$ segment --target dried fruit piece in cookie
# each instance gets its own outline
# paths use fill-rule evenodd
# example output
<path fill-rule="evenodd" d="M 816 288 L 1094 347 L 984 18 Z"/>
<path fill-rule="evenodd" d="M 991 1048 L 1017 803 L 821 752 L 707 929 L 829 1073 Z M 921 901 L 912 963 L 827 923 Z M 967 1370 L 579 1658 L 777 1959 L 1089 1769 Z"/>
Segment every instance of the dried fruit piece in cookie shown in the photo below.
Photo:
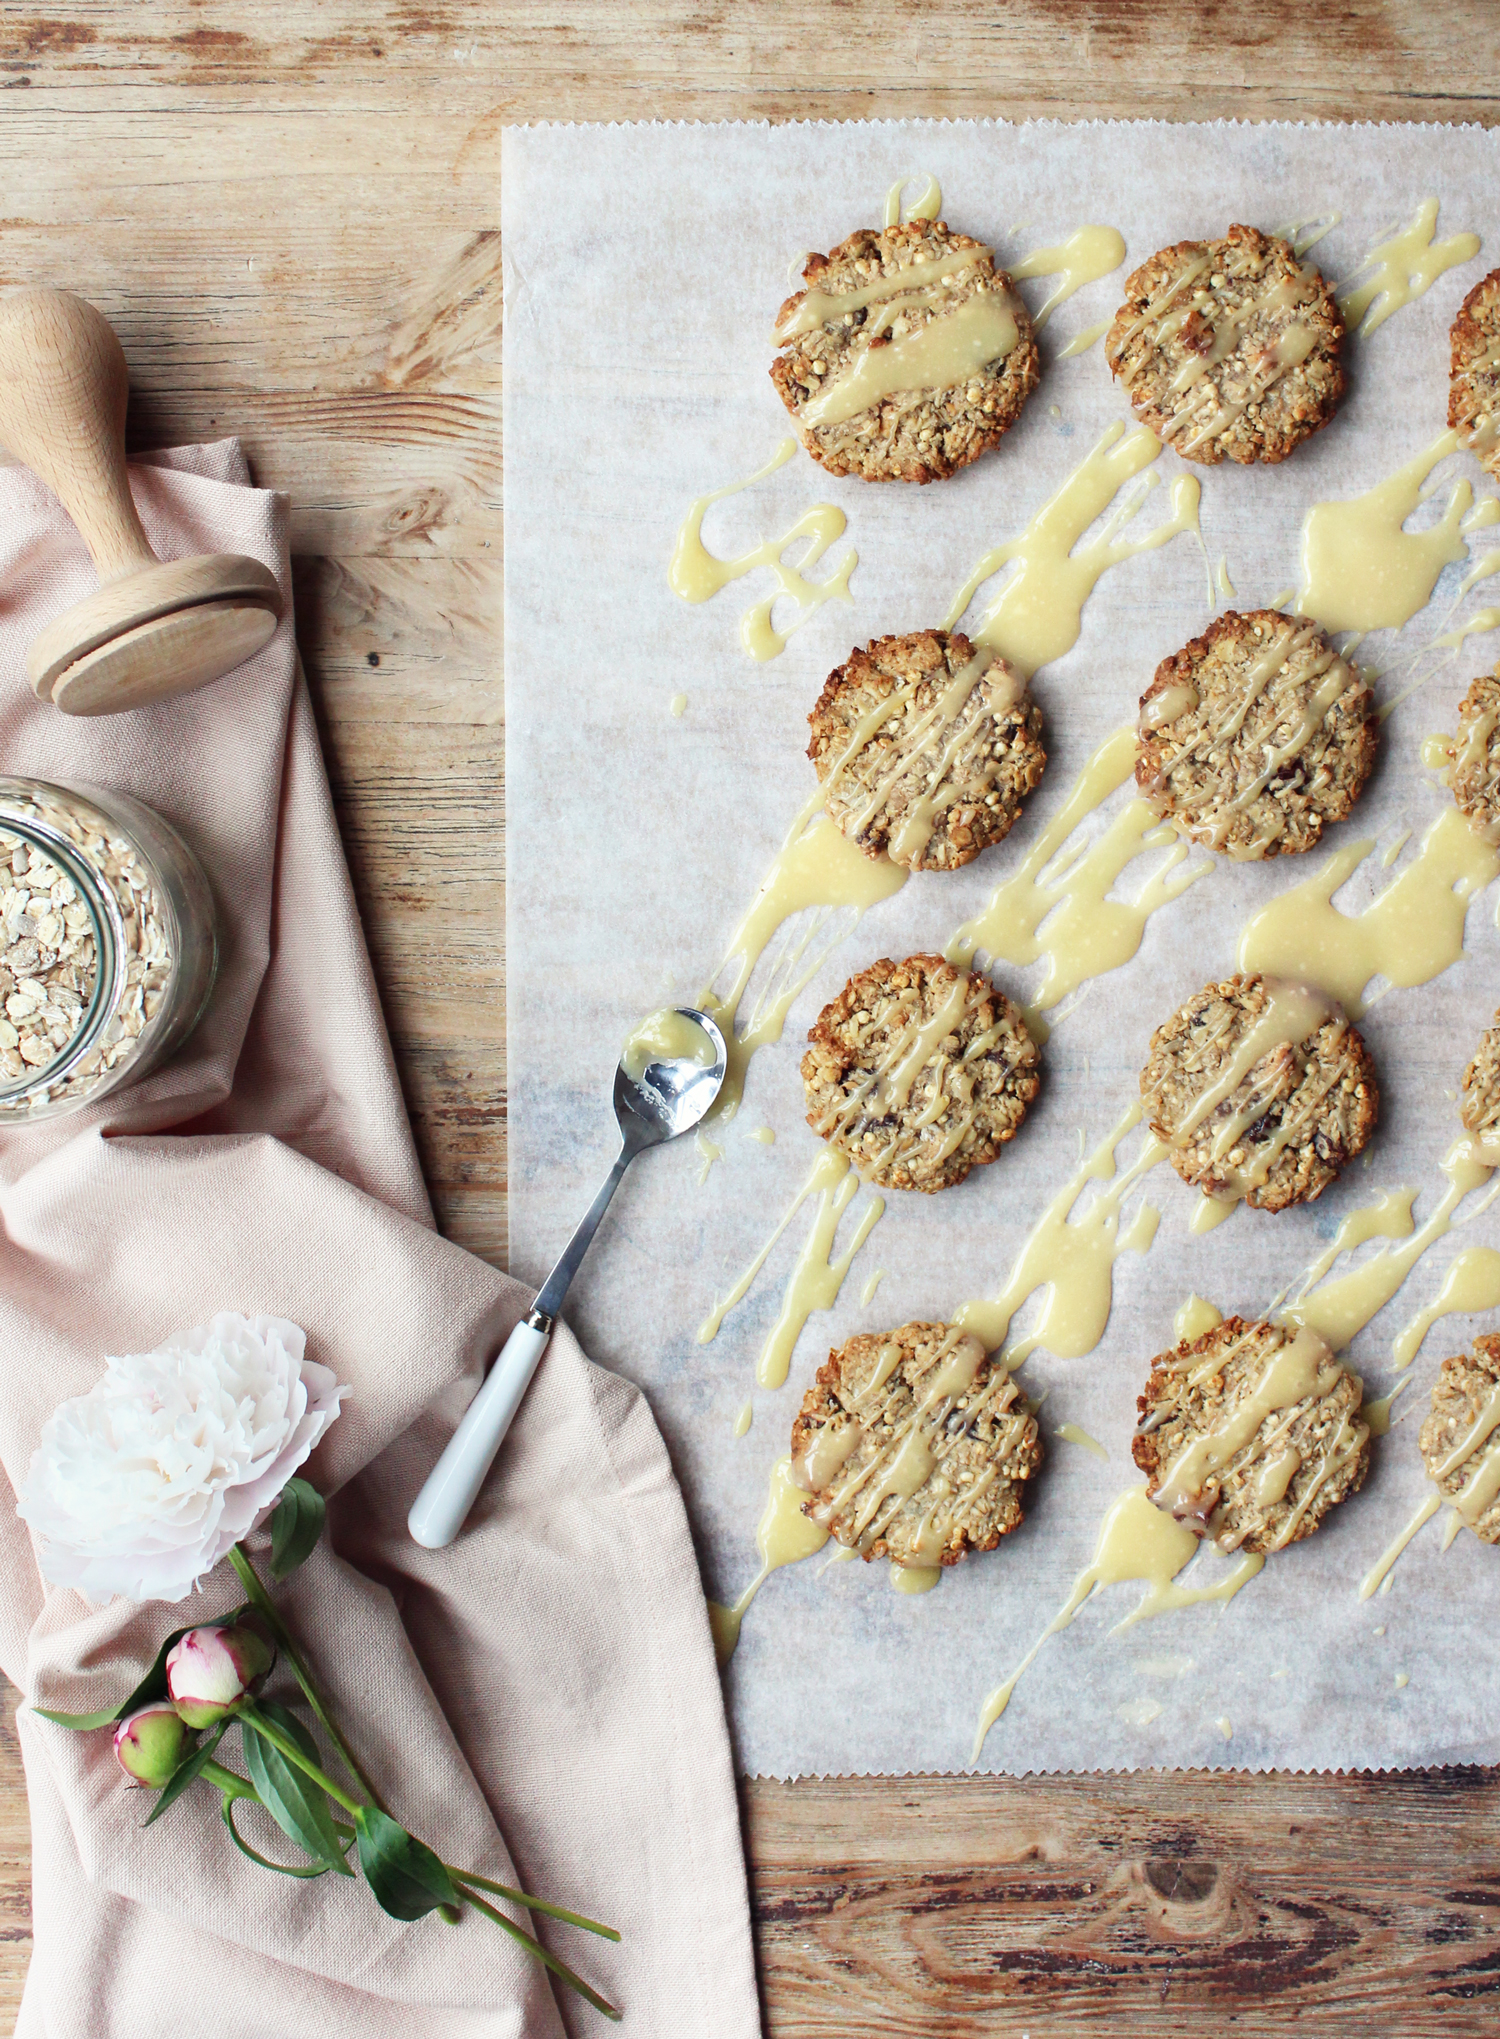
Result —
<path fill-rule="evenodd" d="M 1287 240 L 1234 224 L 1222 240 L 1185 242 L 1160 250 L 1133 274 L 1105 342 L 1106 357 L 1140 418 L 1185 458 L 1205 464 L 1279 462 L 1331 418 L 1345 385 L 1339 357 L 1345 322 L 1318 268 L 1299 260 Z"/>
<path fill-rule="evenodd" d="M 1227 1549 L 1266 1554 L 1310 1535 L 1336 1503 L 1361 1486 L 1369 1466 L 1368 1425 L 1359 1415 L 1364 1389 L 1319 1335 L 1309 1329 L 1231 1317 L 1202 1336 L 1158 1356 L 1138 1404 L 1139 1421 L 1131 1450 L 1156 1504 Z"/>
<path fill-rule="evenodd" d="M 1367 1142 L 1378 1112 L 1378 1087 L 1369 1050 L 1336 1001 L 1312 988 L 1254 974 L 1238 975 L 1204 988 L 1153 1034 L 1140 1085 L 1146 1115 L 1181 1178 L 1214 1198 L 1275 1211 L 1316 1198 Z"/>
<path fill-rule="evenodd" d="M 827 789 L 825 809 L 835 825 L 874 860 L 884 855 L 912 870 L 958 869 L 1008 833 L 1045 766 L 1040 710 L 1032 703 L 1025 681 L 991 651 L 976 651 L 964 635 L 925 631 L 875 640 L 831 673 L 811 714 L 809 756 Z"/>
<path fill-rule="evenodd" d="M 1456 804 L 1481 839 L 1492 846 L 1500 846 L 1500 702 L 1500 667 L 1492 674 L 1475 677 L 1459 707 L 1456 736 L 1447 745 L 1449 760 L 1446 777 Z"/>
<path fill-rule="evenodd" d="M 1467 1067 L 1462 1080 L 1458 1110 L 1461 1123 L 1485 1152 L 1500 1161 L 1500 1012 L 1495 1021 L 1482 1035 L 1475 1055 Z"/>
<path fill-rule="evenodd" d="M 1379 729 L 1373 693 L 1360 670 L 1344 661 L 1315 624 L 1268 609 L 1244 613 L 1228 611 L 1179 652 L 1161 662 L 1141 702 L 1135 779 L 1149 801 L 1181 834 L 1240 861 L 1306 851 L 1318 844 L 1324 826 L 1347 817 L 1374 765 Z"/>
<path fill-rule="evenodd" d="M 1450 334 L 1451 354 L 1448 425 L 1457 429 L 1491 475 L 1500 475 L 1500 269 L 1492 271 L 1470 291 L 1456 315 Z"/>
<path fill-rule="evenodd" d="M 781 349 L 770 374 L 811 456 L 833 474 L 924 483 L 950 475 L 999 442 L 1039 380 L 1040 366 L 1031 316 L 987 247 L 937 221 L 916 220 L 879 231 L 860 230 L 827 255 L 812 254 L 803 270 L 806 289 L 785 301 L 773 334 Z"/>
<path fill-rule="evenodd" d="M 830 1355 L 804 1399 L 791 1433 L 792 1479 L 812 1495 L 802 1512 L 825 1526 L 837 1541 L 869 1558 L 888 1557 L 900 1565 L 932 1566 L 956 1564 L 968 1550 L 991 1550 L 1023 1520 L 1023 1490 L 1044 1456 L 1036 1420 L 1005 1366 L 991 1363 L 974 1335 L 941 1323 L 911 1322 L 883 1334 L 858 1334 Z"/>
<path fill-rule="evenodd" d="M 1427 1473 L 1464 1522 L 1484 1543 L 1500 1543 L 1500 1335 L 1476 1336 L 1472 1355 L 1450 1357 L 1442 1363 L 1432 1390 L 1432 1408 L 1420 1431 L 1419 1446 Z"/>
<path fill-rule="evenodd" d="M 1017 1007 L 982 976 L 958 970 L 937 955 L 917 955 L 898 962 L 883 958 L 850 979 L 843 991 L 818 1015 L 801 1065 L 809 1126 L 849 1158 L 861 1177 L 882 1187 L 935 1192 L 963 1180 L 973 1167 L 992 1162 L 1018 1129 L 1039 1087 L 1039 1052 Z"/>

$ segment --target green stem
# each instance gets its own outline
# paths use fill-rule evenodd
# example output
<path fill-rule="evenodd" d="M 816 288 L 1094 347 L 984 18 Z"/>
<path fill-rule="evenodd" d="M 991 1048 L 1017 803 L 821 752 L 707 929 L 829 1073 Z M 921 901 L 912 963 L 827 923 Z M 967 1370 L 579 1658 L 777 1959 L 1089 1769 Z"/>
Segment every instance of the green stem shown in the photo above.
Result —
<path fill-rule="evenodd" d="M 286 1759 L 318 1785 L 353 1818 L 363 1809 L 360 1803 L 348 1795 L 298 1749 L 297 1745 L 252 1705 L 247 1703 L 239 1709 L 238 1718 L 250 1725 Z"/>
<path fill-rule="evenodd" d="M 622 2016 L 620 2010 L 595 1991 L 564 1963 L 552 1955 L 546 1947 L 478 1895 L 476 1891 L 460 1879 L 460 1886 L 466 1899 L 522 1945 L 525 1949 L 610 2020 L 619 2022 Z"/>
<path fill-rule="evenodd" d="M 198 1775 L 212 1782 L 227 1796 L 234 1799 L 246 1798 L 259 1802 L 258 1795 L 251 1783 L 211 1758 L 201 1768 Z"/>
<path fill-rule="evenodd" d="M 501 1896 L 527 1909 L 578 1927 L 617 1943 L 622 1939 L 618 1931 L 592 1919 L 575 1913 L 451 1864 L 443 1863 L 454 1880 Z"/>
<path fill-rule="evenodd" d="M 251 1603 L 268 1623 L 310 1706 L 335 1745 L 347 1769 L 376 1809 L 388 1814 L 388 1808 L 360 1764 L 346 1738 L 334 1720 L 331 1709 L 315 1683 L 270 1595 L 259 1578 L 243 1545 L 237 1545 L 230 1550 L 229 1556 Z"/>
<path fill-rule="evenodd" d="M 345 1793 L 315 1764 L 309 1761 L 302 1752 L 254 1707 L 247 1704 L 240 1708 L 237 1717 L 255 1729 L 290 1762 L 316 1783 L 354 1818 L 363 1809 L 360 1804 Z M 455 1907 L 444 1904 L 437 1908 L 446 1923 L 455 1924 L 459 1921 Z"/>

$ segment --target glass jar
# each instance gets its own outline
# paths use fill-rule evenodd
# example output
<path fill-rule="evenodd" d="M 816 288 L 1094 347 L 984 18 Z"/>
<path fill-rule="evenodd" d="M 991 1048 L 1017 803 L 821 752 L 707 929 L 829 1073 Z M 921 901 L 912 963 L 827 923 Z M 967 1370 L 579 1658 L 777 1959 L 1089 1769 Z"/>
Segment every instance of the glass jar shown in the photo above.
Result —
<path fill-rule="evenodd" d="M 139 1080 L 184 1044 L 206 1008 L 217 970 L 218 948 L 213 897 L 201 865 L 174 828 L 129 795 L 95 788 L 0 776 L 0 1125 L 62 1115 Z"/>

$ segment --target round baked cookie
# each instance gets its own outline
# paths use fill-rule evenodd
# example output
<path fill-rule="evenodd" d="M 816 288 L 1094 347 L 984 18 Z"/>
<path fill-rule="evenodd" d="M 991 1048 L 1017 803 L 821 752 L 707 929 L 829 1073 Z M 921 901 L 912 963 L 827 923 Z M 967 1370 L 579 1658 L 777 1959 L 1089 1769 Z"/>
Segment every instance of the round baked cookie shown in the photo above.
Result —
<path fill-rule="evenodd" d="M 1136 780 L 1156 811 L 1186 837 L 1240 861 L 1307 851 L 1316 846 L 1326 825 L 1345 819 L 1373 770 L 1379 731 L 1374 696 L 1361 671 L 1342 659 L 1316 624 L 1269 609 L 1244 613 L 1228 611 L 1180 651 L 1161 662 L 1140 704 Z"/>
<path fill-rule="evenodd" d="M 941 1323 L 911 1322 L 885 1333 L 857 1335 L 832 1352 L 805 1396 L 791 1433 L 792 1479 L 811 1494 L 802 1511 L 867 1560 L 885 1556 L 903 1565 L 952 1566 L 970 1550 L 991 1550 L 1022 1521 L 1025 1486 L 1042 1461 L 1043 1452 L 1036 1418 L 1005 1367 L 990 1364 L 977 1337 Z M 907 1491 L 918 1470 L 921 1483 Z"/>
<path fill-rule="evenodd" d="M 1031 315 L 987 247 L 939 222 L 916 220 L 879 231 L 860 230 L 826 255 L 810 255 L 803 273 L 807 288 L 785 301 L 773 336 L 781 347 L 770 374 L 811 456 L 834 475 L 924 483 L 949 476 L 998 443 L 1040 378 L 1040 364 Z"/>
<path fill-rule="evenodd" d="M 1345 322 L 1318 268 L 1299 260 L 1287 240 L 1234 224 L 1222 240 L 1182 242 L 1157 252 L 1133 274 L 1105 341 L 1106 356 L 1139 418 L 1185 458 L 1205 464 L 1279 462 L 1331 418 L 1345 386 L 1339 355 Z"/>
<path fill-rule="evenodd" d="M 962 971 L 930 953 L 896 962 L 882 958 L 852 978 L 813 1025 L 801 1066 L 809 1125 L 849 1159 L 864 1180 L 884 1188 L 935 1192 L 963 1180 L 973 1167 L 992 1162 L 1016 1132 L 1040 1086 L 1039 1051 L 1018 1008 L 982 975 Z"/>
<path fill-rule="evenodd" d="M 1500 476 L 1500 269 L 1495 269 L 1473 287 L 1461 305 L 1450 333 L 1451 356 L 1448 425 L 1457 428 L 1489 473 Z"/>
<path fill-rule="evenodd" d="M 1494 673 L 1474 678 L 1459 708 L 1456 736 L 1448 743 L 1449 764 L 1446 776 L 1456 805 L 1485 842 L 1500 846 L 1500 727 L 1500 667 Z"/>
<path fill-rule="evenodd" d="M 1023 681 L 1002 658 L 975 649 L 964 635 L 924 631 L 874 640 L 830 674 L 810 716 L 809 756 L 827 790 L 825 809 L 832 821 L 873 860 L 885 856 L 913 870 L 956 870 L 1009 833 L 1025 797 L 1041 779 L 1046 759 L 1040 736 L 1042 718 Z"/>
<path fill-rule="evenodd" d="M 1466 1130 L 1484 1146 L 1500 1150 L 1500 1012 L 1495 1021 L 1482 1035 L 1476 1053 L 1464 1072 L 1458 1106 L 1460 1120 Z"/>
<path fill-rule="evenodd" d="M 1231 1317 L 1193 1341 L 1185 1341 L 1155 1359 L 1142 1397 L 1131 1452 L 1157 1505 L 1228 1550 L 1268 1553 L 1311 1535 L 1331 1508 L 1362 1484 L 1369 1466 L 1369 1425 L 1359 1416 L 1364 1388 L 1316 1333 L 1297 1327 Z"/>
<path fill-rule="evenodd" d="M 1312 989 L 1255 974 L 1238 974 L 1198 992 L 1154 1034 L 1140 1084 L 1145 1114 L 1180 1177 L 1210 1196 L 1275 1211 L 1316 1198 L 1364 1146 L 1376 1121 L 1379 1094 L 1373 1063 L 1362 1038 L 1335 1001 Z"/>
<path fill-rule="evenodd" d="M 1500 1544 L 1500 1334 L 1475 1337 L 1473 1353 L 1444 1360 L 1432 1388 L 1431 1410 L 1419 1433 L 1419 1446 L 1426 1470 L 1445 1500 L 1459 1507 L 1461 1517 L 1484 1543 Z M 1459 1505 L 1466 1488 L 1470 1490 L 1467 1501 Z"/>

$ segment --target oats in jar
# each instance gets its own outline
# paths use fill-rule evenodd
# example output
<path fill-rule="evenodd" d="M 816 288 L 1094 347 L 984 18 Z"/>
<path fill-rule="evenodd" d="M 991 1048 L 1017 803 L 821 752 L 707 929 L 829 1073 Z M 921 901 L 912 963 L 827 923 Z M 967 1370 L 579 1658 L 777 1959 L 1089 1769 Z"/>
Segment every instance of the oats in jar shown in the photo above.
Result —
<path fill-rule="evenodd" d="M 8 1083 L 36 1075 L 56 1060 L 78 1033 L 91 999 L 99 961 L 91 918 L 71 879 L 36 846 L 0 829 L 0 1010 L 0 1069 Z"/>

